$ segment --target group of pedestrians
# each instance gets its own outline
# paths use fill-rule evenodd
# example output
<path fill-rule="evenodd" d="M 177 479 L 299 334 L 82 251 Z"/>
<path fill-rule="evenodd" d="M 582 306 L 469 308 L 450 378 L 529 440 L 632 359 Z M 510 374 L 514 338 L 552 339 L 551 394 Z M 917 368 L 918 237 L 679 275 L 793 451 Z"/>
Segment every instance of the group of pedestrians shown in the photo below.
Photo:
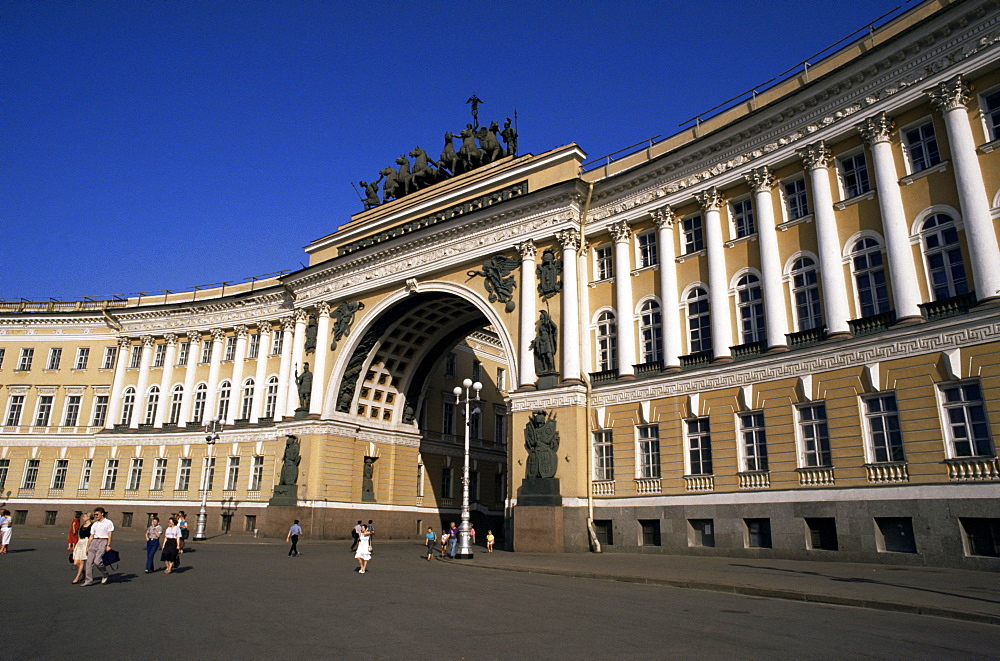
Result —
<path fill-rule="evenodd" d="M 351 549 L 355 551 L 355 558 L 358 563 L 358 573 L 362 574 L 366 573 L 372 554 L 372 544 L 374 532 L 374 525 L 372 520 L 369 520 L 367 524 L 363 524 L 360 519 L 352 531 L 352 535 L 353 541 Z"/>
<path fill-rule="evenodd" d="M 460 531 L 455 522 L 451 522 L 449 529 L 441 535 L 440 542 L 440 556 L 443 560 L 446 556 L 454 560 L 456 556 L 457 545 L 459 540 Z M 427 548 L 427 554 L 426 558 L 429 562 L 434 554 L 434 550 L 437 544 L 437 536 L 432 527 L 428 527 L 425 537 L 425 545 Z M 486 539 L 486 544 L 487 552 L 492 553 L 495 539 L 491 529 L 489 530 Z M 471 544 L 476 544 L 476 533 L 474 527 L 470 527 L 469 535 Z"/>

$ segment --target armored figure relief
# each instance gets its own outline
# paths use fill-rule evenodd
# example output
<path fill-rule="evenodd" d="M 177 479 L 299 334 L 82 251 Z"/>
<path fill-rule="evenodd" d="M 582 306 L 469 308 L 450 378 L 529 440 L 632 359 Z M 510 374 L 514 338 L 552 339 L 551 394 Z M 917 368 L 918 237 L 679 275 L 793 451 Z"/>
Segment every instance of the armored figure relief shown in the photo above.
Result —
<path fill-rule="evenodd" d="M 373 472 L 374 464 L 377 460 L 377 457 L 370 457 L 366 456 L 364 459 L 362 487 L 362 502 L 375 502 L 375 497 L 373 483 Z"/>
<path fill-rule="evenodd" d="M 538 284 L 537 289 L 543 300 L 551 298 L 561 291 L 562 284 L 557 277 L 563 272 L 563 263 L 561 259 L 556 259 L 554 251 L 550 249 L 547 249 L 543 252 L 541 264 L 536 267 L 536 275 L 538 279 Z"/>
<path fill-rule="evenodd" d="M 305 342 L 304 349 L 306 353 L 314 353 L 316 348 L 318 327 L 316 316 L 310 316 L 310 317 L 305 330 Z"/>
<path fill-rule="evenodd" d="M 536 338 L 528 345 L 534 354 L 535 371 L 538 375 L 555 374 L 555 354 L 557 350 L 558 335 L 557 328 L 547 310 L 541 310 Z"/>
<path fill-rule="evenodd" d="M 475 270 L 466 272 L 470 277 L 481 276 L 485 277 L 485 287 L 489 295 L 489 302 L 505 302 L 505 310 L 509 313 L 515 309 L 515 304 L 513 300 L 513 290 L 516 285 L 515 278 L 509 274 L 519 265 L 519 260 L 500 255 L 494 257 L 489 261 L 483 264 L 482 270 Z"/>
<path fill-rule="evenodd" d="M 297 385 L 297 389 L 300 405 L 300 409 L 308 410 L 311 402 L 311 394 L 313 377 L 313 373 L 309 371 L 309 363 L 303 363 L 303 372 L 300 374 L 295 370 L 295 381 Z"/>
<path fill-rule="evenodd" d="M 554 419 L 547 419 L 546 411 L 534 411 L 525 429 L 525 446 L 528 452 L 526 478 L 554 478 L 558 465 L 557 452 L 560 440 Z"/>
<path fill-rule="evenodd" d="M 507 118 L 504 124 L 503 130 L 500 134 L 505 144 L 506 150 L 506 155 L 511 156 L 517 156 L 517 139 L 518 135 L 511 125 L 512 123 L 510 118 Z"/>
<path fill-rule="evenodd" d="M 289 434 L 286 438 L 286 446 L 283 457 L 279 481 L 279 485 L 293 485 L 297 483 L 298 467 L 301 460 L 300 451 L 300 444 L 296 436 Z"/>
<path fill-rule="evenodd" d="M 351 302 L 343 301 L 337 308 L 330 312 L 331 317 L 334 321 L 332 332 L 333 338 L 330 349 L 335 351 L 338 341 L 349 335 L 352 324 L 353 324 L 356 312 L 364 308 L 364 302 Z"/>
<path fill-rule="evenodd" d="M 384 176 L 380 176 L 378 179 L 370 183 L 364 181 L 360 181 L 359 184 L 365 192 L 365 196 L 363 201 L 365 209 L 366 210 L 376 207 L 380 204 L 378 193 L 378 186 Z"/>

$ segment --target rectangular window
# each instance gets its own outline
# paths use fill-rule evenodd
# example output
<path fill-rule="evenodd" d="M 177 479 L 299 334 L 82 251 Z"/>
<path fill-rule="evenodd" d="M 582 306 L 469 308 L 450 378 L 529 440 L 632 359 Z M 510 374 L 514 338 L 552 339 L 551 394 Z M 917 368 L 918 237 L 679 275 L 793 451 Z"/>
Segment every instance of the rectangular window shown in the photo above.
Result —
<path fill-rule="evenodd" d="M 11 395 L 8 406 L 7 417 L 6 415 L 5 426 L 16 426 L 20 425 L 23 410 L 25 395 Z"/>
<path fill-rule="evenodd" d="M 273 343 L 271 353 L 272 356 L 278 356 L 282 353 L 282 349 L 284 344 L 284 332 L 280 329 L 274 333 Z"/>
<path fill-rule="evenodd" d="M 3 364 L 5 356 L 5 348 L 0 348 L 0 369 L 2 369 Z"/>
<path fill-rule="evenodd" d="M 809 209 L 805 181 L 804 177 L 783 183 L 782 189 L 788 220 L 794 220 L 805 217 L 809 214 Z"/>
<path fill-rule="evenodd" d="M 264 466 L 264 457 L 261 455 L 254 455 L 252 459 L 252 469 L 251 478 L 249 486 L 249 491 L 259 491 L 262 486 Z"/>
<path fill-rule="evenodd" d="M 494 432 L 493 439 L 496 444 L 504 444 L 506 439 L 506 411 L 497 409 L 494 414 Z"/>
<path fill-rule="evenodd" d="M 479 360 L 474 360 L 473 363 L 472 375 L 473 381 L 482 381 L 482 364 Z"/>
<path fill-rule="evenodd" d="M 614 475 L 613 439 L 611 430 L 598 430 L 593 432 L 594 444 L 594 474 L 593 479 L 596 481 L 614 481 Z"/>
<path fill-rule="evenodd" d="M 988 140 L 992 141 L 996 140 L 1000 140 L 1000 88 L 982 96 L 981 103 L 987 127 Z"/>
<path fill-rule="evenodd" d="M 503 392 L 507 392 L 506 373 L 506 369 L 502 367 L 496 367 L 496 384 L 498 391 Z"/>
<path fill-rule="evenodd" d="M 76 359 L 74 365 L 74 369 L 79 370 L 83 370 L 87 369 L 89 359 L 90 349 L 87 347 L 78 347 L 76 355 Z"/>
<path fill-rule="evenodd" d="M 481 439 L 482 437 L 481 422 L 482 416 L 480 407 L 476 407 L 470 411 L 469 428 L 469 434 L 471 439 Z"/>
<path fill-rule="evenodd" d="M 768 471 L 768 462 L 763 411 L 744 413 L 739 415 L 741 444 L 745 471 Z"/>
<path fill-rule="evenodd" d="M 840 158 L 840 166 L 845 198 L 850 199 L 871 191 L 864 152 L 860 152 L 850 156 Z"/>
<path fill-rule="evenodd" d="M 183 457 L 179 459 L 178 466 L 178 471 L 176 489 L 178 491 L 188 491 L 190 483 L 192 461 L 191 458 Z"/>
<path fill-rule="evenodd" d="M 6 485 L 6 481 L 9 469 L 9 459 L 0 459 L 0 490 L 4 489 Z"/>
<path fill-rule="evenodd" d="M 817 404 L 805 405 L 797 407 L 799 418 L 799 428 L 802 445 L 802 467 L 827 467 L 832 466 L 832 462 L 825 404 L 819 403 Z"/>
<path fill-rule="evenodd" d="M 470 502 L 475 503 L 480 502 L 479 487 L 479 471 L 470 471 L 469 478 L 469 496 Z"/>
<path fill-rule="evenodd" d="M 261 334 L 252 334 L 248 336 L 248 358 L 252 360 L 258 358 Z"/>
<path fill-rule="evenodd" d="M 49 526 L 54 526 L 56 523 L 57 515 L 57 511 L 45 511 L 44 520 L 44 525 Z"/>
<path fill-rule="evenodd" d="M 457 373 L 457 359 L 456 354 L 450 353 L 446 356 L 445 365 L 445 377 L 455 377 Z"/>
<path fill-rule="evenodd" d="M 177 366 L 185 366 L 188 364 L 190 348 L 190 342 L 188 341 L 178 342 L 178 349 Z"/>
<path fill-rule="evenodd" d="M 154 470 L 152 482 L 150 488 L 151 491 L 163 491 L 164 487 L 167 468 L 167 458 L 156 458 L 154 461 Z"/>
<path fill-rule="evenodd" d="M 257 519 L 256 515 L 245 515 L 245 526 L 244 528 L 245 532 L 255 532 L 257 529 Z"/>
<path fill-rule="evenodd" d="M 164 343 L 155 344 L 153 363 L 153 367 L 162 367 L 165 362 L 166 351 L 167 345 Z"/>
<path fill-rule="evenodd" d="M 50 420 L 53 406 L 54 396 L 39 396 L 38 406 L 34 426 L 47 426 Z"/>
<path fill-rule="evenodd" d="M 1000 557 L 1000 518 L 963 518 L 959 519 L 964 532 L 967 544 L 967 554 L 973 556 Z"/>
<path fill-rule="evenodd" d="M 684 253 L 687 254 L 693 253 L 704 249 L 702 221 L 701 214 L 682 219 L 681 224 L 684 246 Z"/>
<path fill-rule="evenodd" d="M 36 484 L 39 470 L 40 463 L 40 459 L 28 459 L 26 463 L 25 470 L 22 482 L 21 489 L 26 490 L 33 490 Z"/>
<path fill-rule="evenodd" d="M 876 540 L 878 550 L 884 552 L 894 552 L 915 554 L 917 551 L 911 517 L 876 517 L 875 522 L 879 535 Z"/>
<path fill-rule="evenodd" d="M 730 211 L 736 237 L 739 238 L 750 236 L 756 233 L 752 204 L 751 199 L 747 199 L 736 201 L 730 203 Z"/>
<path fill-rule="evenodd" d="M 13 518 L 15 525 L 25 525 L 27 518 L 28 510 L 15 510 Z"/>
<path fill-rule="evenodd" d="M 83 464 L 79 486 L 79 490 L 88 490 L 90 487 L 90 481 L 93 463 L 93 459 L 85 459 Z"/>
<path fill-rule="evenodd" d="M 139 458 L 132 458 L 130 463 L 129 478 L 128 476 L 127 490 L 132 491 L 138 490 L 140 487 L 143 464 L 143 459 Z"/>
<path fill-rule="evenodd" d="M 20 351 L 19 361 L 18 362 L 17 371 L 30 371 L 33 358 L 34 349 L 30 348 L 22 348 Z"/>
<path fill-rule="evenodd" d="M 904 131 L 903 134 L 906 152 L 912 173 L 919 172 L 940 163 L 941 161 L 932 121 L 927 123 Z"/>
<path fill-rule="evenodd" d="M 442 420 L 442 434 L 447 436 L 455 434 L 455 403 L 445 401 L 443 405 Z"/>
<path fill-rule="evenodd" d="M 223 360 L 228 361 L 232 361 L 235 359 L 236 337 L 234 336 L 227 336 L 225 343 L 224 356 Z"/>
<path fill-rule="evenodd" d="M 109 459 L 106 463 L 106 467 L 102 489 L 105 490 L 112 490 L 116 487 L 118 469 L 119 465 L 119 460 L 115 459 Z"/>
<path fill-rule="evenodd" d="M 835 551 L 839 550 L 836 526 L 836 519 L 831 517 L 826 517 L 822 518 L 805 518 L 805 522 L 808 530 L 808 548 L 815 550 L 826 550 Z"/>
<path fill-rule="evenodd" d="M 93 426 L 98 427 L 104 427 L 106 423 L 109 404 L 109 395 L 99 395 L 95 397 L 95 405 L 93 419 Z"/>
<path fill-rule="evenodd" d="M 117 355 L 117 347 L 105 347 L 103 357 L 101 369 L 108 370 L 114 369 Z"/>
<path fill-rule="evenodd" d="M 660 461 L 660 445 L 658 431 L 658 426 L 654 425 L 638 426 L 638 478 L 660 478 L 661 474 Z"/>
<path fill-rule="evenodd" d="M 240 461 L 240 456 L 229 456 L 227 464 L 227 474 L 225 490 L 232 491 L 237 489 L 239 475 Z"/>
<path fill-rule="evenodd" d="M 939 386 L 943 411 L 945 420 L 946 436 L 950 445 L 950 458 L 979 456 L 984 457 L 994 456 L 994 452 L 980 384 L 977 379 L 953 384 Z"/>
<path fill-rule="evenodd" d="M 638 249 L 637 264 L 638 268 L 644 268 L 653 266 L 658 264 L 658 253 L 656 239 L 656 233 L 653 231 L 649 231 L 638 234 L 636 238 Z"/>
<path fill-rule="evenodd" d="M 417 497 L 423 497 L 424 493 L 425 470 L 423 464 L 417 464 L 417 488 L 416 493 Z"/>
<path fill-rule="evenodd" d="M 609 546 L 614 545 L 613 522 L 612 520 L 594 520 L 593 523 L 595 533 L 598 540 L 602 546 Z"/>
<path fill-rule="evenodd" d="M 131 527 L 133 523 L 133 512 L 122 512 L 121 527 Z"/>
<path fill-rule="evenodd" d="M 441 490 L 442 498 L 447 499 L 453 498 L 452 487 L 453 489 L 453 468 L 449 467 L 445 467 L 442 469 Z"/>
<path fill-rule="evenodd" d="M 595 249 L 596 269 L 596 280 L 605 280 L 610 279 L 614 276 L 613 265 L 613 248 L 609 245 L 600 246 Z"/>
<path fill-rule="evenodd" d="M 80 409 L 81 408 L 82 396 L 68 396 L 67 399 L 65 414 L 63 425 L 69 427 L 74 427 L 78 425 Z"/>
<path fill-rule="evenodd" d="M 51 490 L 64 490 L 68 472 L 69 460 L 65 459 L 58 459 L 55 463 L 51 485 Z"/>
<path fill-rule="evenodd" d="M 689 546 L 696 547 L 715 547 L 714 526 L 714 520 L 710 519 L 689 519 Z"/>
<path fill-rule="evenodd" d="M 139 369 L 141 366 L 142 346 L 138 345 L 133 345 L 130 350 L 129 365 L 129 369 Z"/>
<path fill-rule="evenodd" d="M 896 398 L 893 393 L 876 395 L 864 398 L 863 403 L 866 426 L 870 448 L 870 455 L 873 463 L 901 462 L 905 460 L 900 424 L 897 408 Z"/>
<path fill-rule="evenodd" d="M 216 461 L 216 457 L 205 457 L 203 464 L 202 478 L 201 482 L 202 490 L 207 491 L 212 491 L 214 484 L 214 474 Z"/>
<path fill-rule="evenodd" d="M 494 476 L 494 496 L 496 504 L 504 504 L 506 499 L 505 482 L 505 475 L 502 473 L 496 473 Z"/>
<path fill-rule="evenodd" d="M 200 362 L 203 364 L 207 364 L 211 362 L 212 347 L 213 343 L 210 339 L 209 341 L 203 341 L 202 346 L 201 358 Z"/>
<path fill-rule="evenodd" d="M 639 520 L 641 531 L 641 546 L 661 546 L 660 522 L 657 518 L 653 520 Z"/>
<path fill-rule="evenodd" d="M 713 473 L 710 428 L 708 416 L 686 421 L 688 450 L 689 456 L 689 475 L 709 475 Z"/>
<path fill-rule="evenodd" d="M 46 370 L 58 370 L 60 366 L 62 350 L 61 348 L 50 348 L 48 356 L 48 360 L 46 366 Z"/>
<path fill-rule="evenodd" d="M 746 544 L 748 548 L 772 548 L 770 520 L 766 518 L 750 518 L 744 520 L 746 527 Z"/>

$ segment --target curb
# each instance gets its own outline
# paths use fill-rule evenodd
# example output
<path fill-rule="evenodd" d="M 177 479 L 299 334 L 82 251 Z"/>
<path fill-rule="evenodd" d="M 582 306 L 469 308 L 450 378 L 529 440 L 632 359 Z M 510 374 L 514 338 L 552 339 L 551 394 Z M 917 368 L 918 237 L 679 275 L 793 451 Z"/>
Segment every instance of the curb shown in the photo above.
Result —
<path fill-rule="evenodd" d="M 891 612 L 938 617 L 995 626 L 1000 626 L 1000 615 L 885 601 L 797 591 L 681 580 L 630 576 L 618 576 L 577 571 L 511 566 L 499 566 L 471 563 L 465 566 L 487 569 L 526 573 L 654 585 L 687 589 L 708 591 L 776 599 L 861 608 Z"/>

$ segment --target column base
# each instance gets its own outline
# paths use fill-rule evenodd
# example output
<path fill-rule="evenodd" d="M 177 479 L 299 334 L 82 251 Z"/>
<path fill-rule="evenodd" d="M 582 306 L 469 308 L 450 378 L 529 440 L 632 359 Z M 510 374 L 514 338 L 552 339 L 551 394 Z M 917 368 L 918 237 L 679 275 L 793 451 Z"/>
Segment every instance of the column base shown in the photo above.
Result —
<path fill-rule="evenodd" d="M 564 531 L 564 512 L 562 506 L 542 507 L 524 507 L 519 504 L 513 510 L 513 550 L 517 552 L 556 553 L 565 552 Z"/>
<path fill-rule="evenodd" d="M 274 486 L 273 496 L 268 501 L 268 506 L 293 506 L 297 505 L 297 485 L 279 485 Z"/>

